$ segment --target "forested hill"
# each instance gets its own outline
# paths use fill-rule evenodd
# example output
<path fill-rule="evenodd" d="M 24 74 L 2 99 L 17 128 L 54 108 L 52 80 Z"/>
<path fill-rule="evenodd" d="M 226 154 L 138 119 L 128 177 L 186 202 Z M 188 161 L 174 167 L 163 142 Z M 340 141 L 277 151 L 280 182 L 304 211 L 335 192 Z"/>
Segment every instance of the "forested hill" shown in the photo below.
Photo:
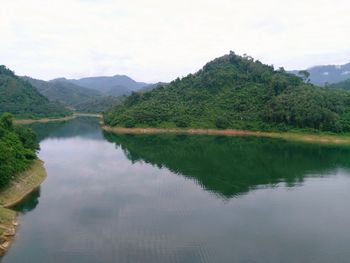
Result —
<path fill-rule="evenodd" d="M 13 125 L 12 114 L 6 113 L 1 115 L 0 116 L 0 188 L 4 187 L 5 185 L 19 173 L 27 169 L 32 162 L 32 160 L 36 158 L 36 152 L 39 148 L 39 147 L 35 133 L 31 130 L 22 126 L 17 126 Z"/>
<path fill-rule="evenodd" d="M 268 130 L 274 129 L 285 130 L 292 128 L 308 128 L 340 132 L 345 131 L 350 131 L 350 92 L 317 87 L 311 84 L 304 83 L 304 80 L 281 69 L 275 70 L 272 66 L 268 66 L 247 56 L 242 57 L 231 53 L 211 61 L 195 74 L 191 74 L 181 79 L 177 79 L 166 86 L 162 86 L 146 93 L 134 93 L 127 98 L 123 104 L 115 106 L 106 112 L 104 116 L 105 123 L 112 126 L 137 127 L 183 127 L 206 128 L 230 128 Z"/>
<path fill-rule="evenodd" d="M 350 91 L 350 79 L 346 79 L 348 80 L 343 81 L 333 84 L 329 85 L 330 88 L 333 88 L 346 90 Z"/>
<path fill-rule="evenodd" d="M 120 96 L 124 95 L 129 94 L 133 91 L 137 91 L 151 84 L 141 82 L 137 82 L 129 77 L 124 75 L 116 75 L 114 76 L 89 77 L 78 79 L 60 79 L 61 81 L 65 81 L 87 88 L 99 91 L 106 96 Z"/>
<path fill-rule="evenodd" d="M 53 81 L 46 81 L 35 79 L 28 77 L 22 77 L 30 83 L 35 87 L 36 87 L 39 92 L 52 101 L 59 101 L 66 105 L 74 108 L 76 104 L 84 103 L 90 100 L 95 99 L 103 95 L 98 91 L 79 86 L 69 82 L 58 79 Z"/>
<path fill-rule="evenodd" d="M 71 114 L 71 112 L 61 104 L 57 102 L 51 102 L 34 88 L 31 84 L 17 76 L 10 70 L 4 66 L 0 66 L 0 113 L 7 112 L 11 113 L 19 117 L 27 118 L 50 117 L 59 117 Z"/>

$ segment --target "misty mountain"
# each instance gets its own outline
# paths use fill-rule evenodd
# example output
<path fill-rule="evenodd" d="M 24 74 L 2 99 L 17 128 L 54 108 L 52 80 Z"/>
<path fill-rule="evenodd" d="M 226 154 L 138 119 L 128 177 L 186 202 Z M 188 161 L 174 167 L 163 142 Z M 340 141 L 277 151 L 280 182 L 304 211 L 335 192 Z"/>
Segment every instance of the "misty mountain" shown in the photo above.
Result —
<path fill-rule="evenodd" d="M 348 80 L 343 81 L 333 84 L 332 84 L 327 87 L 332 88 L 347 90 L 349 91 L 350 89 L 350 79 L 346 79 Z"/>
<path fill-rule="evenodd" d="M 99 91 L 100 92 L 105 95 L 114 96 L 119 96 L 126 95 L 134 91 L 137 91 L 151 84 L 141 82 L 137 82 L 129 77 L 124 75 L 116 75 L 110 77 L 106 76 L 96 77 L 90 77 L 78 79 L 65 79 L 65 81 L 87 88 Z"/>
<path fill-rule="evenodd" d="M 323 86 L 327 83 L 331 84 L 343 81 L 349 79 L 350 79 L 350 63 L 342 65 L 325 65 L 315 66 L 307 69 L 307 70 L 310 74 L 310 79 L 311 83 L 318 85 Z M 298 75 L 299 70 L 295 70 L 290 72 L 294 74 Z"/>
<path fill-rule="evenodd" d="M 66 105 L 74 108 L 77 105 L 102 96 L 102 94 L 95 90 L 82 87 L 66 81 L 63 79 L 57 79 L 49 81 L 40 80 L 28 77 L 23 77 L 23 79 L 27 81 L 35 87 L 36 87 L 39 92 L 52 101 L 59 101 Z"/>

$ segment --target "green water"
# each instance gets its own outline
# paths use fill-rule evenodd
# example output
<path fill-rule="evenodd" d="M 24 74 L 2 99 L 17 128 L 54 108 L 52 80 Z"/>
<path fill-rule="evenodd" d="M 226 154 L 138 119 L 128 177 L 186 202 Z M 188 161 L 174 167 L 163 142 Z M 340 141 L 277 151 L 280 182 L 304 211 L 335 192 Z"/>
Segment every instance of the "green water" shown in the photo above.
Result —
<path fill-rule="evenodd" d="M 132 263 L 175 262 L 262 263 L 339 262 L 348 263 L 350 258 L 350 148 L 302 144 L 262 138 L 168 135 L 121 135 L 102 133 L 97 120 L 92 118 L 80 118 L 63 123 L 33 124 L 33 128 L 38 132 L 41 142 L 40 158 L 44 161 L 49 176 L 41 187 L 15 208 L 19 213 L 20 226 L 14 244 L 0 262 L 128 262 Z"/>

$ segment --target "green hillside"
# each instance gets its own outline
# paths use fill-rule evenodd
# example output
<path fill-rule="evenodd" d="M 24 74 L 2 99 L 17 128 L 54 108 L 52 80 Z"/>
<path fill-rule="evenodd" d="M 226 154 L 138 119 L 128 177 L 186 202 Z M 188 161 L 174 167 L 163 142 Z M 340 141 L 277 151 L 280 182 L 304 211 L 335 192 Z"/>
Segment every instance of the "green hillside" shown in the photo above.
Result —
<path fill-rule="evenodd" d="M 286 130 L 292 128 L 307 128 L 337 132 L 350 131 L 350 93 L 343 91 L 318 87 L 305 83 L 301 78 L 285 72 L 283 68 L 276 70 L 271 66 L 265 65 L 247 56 L 242 57 L 231 53 L 208 63 L 198 72 L 176 80 L 165 86 L 158 87 L 151 91 L 143 93 L 134 93 L 127 98 L 123 104 L 115 106 L 105 113 L 104 120 L 107 125 L 113 126 L 136 127 L 162 127 L 227 128 L 265 130 Z"/>
<path fill-rule="evenodd" d="M 98 97 L 94 99 L 91 99 L 87 101 L 77 104 L 74 106 L 75 110 L 79 112 L 90 113 L 100 113 L 105 111 L 106 110 L 119 103 L 123 100 L 123 97 L 103 96 L 102 97 Z"/>
<path fill-rule="evenodd" d="M 98 91 L 79 86 L 69 82 L 58 79 L 59 80 L 46 81 L 35 79 L 28 77 L 24 77 L 24 79 L 31 83 L 35 87 L 36 87 L 39 92 L 52 101 L 58 101 L 66 105 L 74 108 L 78 104 L 83 103 L 90 100 L 95 99 L 103 95 Z"/>
<path fill-rule="evenodd" d="M 24 171 L 32 162 L 32 160 L 36 158 L 36 152 L 39 148 L 36 138 L 36 136 L 32 130 L 25 128 L 21 126 L 14 126 L 12 120 L 12 115 L 6 113 L 0 116 L 0 188 L 6 185 L 11 179 L 14 176 L 18 173 Z"/>
<path fill-rule="evenodd" d="M 71 112 L 58 102 L 51 102 L 34 88 L 31 84 L 15 75 L 15 74 L 4 66 L 0 66 L 0 113 L 9 112 L 18 117 L 29 118 L 52 117 L 59 117 L 71 114 Z"/>
<path fill-rule="evenodd" d="M 350 91 L 350 79 L 349 79 L 333 84 L 329 85 L 328 87 L 330 88 L 341 89 Z"/>

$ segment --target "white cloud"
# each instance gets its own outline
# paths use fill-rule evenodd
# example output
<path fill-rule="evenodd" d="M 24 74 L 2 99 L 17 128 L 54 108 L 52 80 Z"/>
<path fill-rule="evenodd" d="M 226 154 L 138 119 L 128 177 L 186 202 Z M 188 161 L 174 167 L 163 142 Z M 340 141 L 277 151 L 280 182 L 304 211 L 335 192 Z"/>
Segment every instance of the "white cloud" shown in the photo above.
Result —
<path fill-rule="evenodd" d="M 0 64 L 4 64 L 15 70 L 18 74 L 47 79 L 58 77 L 76 77 L 102 75 L 127 74 L 140 81 L 166 81 L 196 71 L 206 62 L 231 50 L 241 54 L 246 53 L 266 63 L 287 68 L 304 68 L 317 64 L 332 64 L 350 62 L 350 15 L 350 3 L 346 0 L 297 0 L 293 1 L 279 0 L 179 0 L 175 1 L 153 0 L 136 1 L 90 0 L 1 0 L 0 9 Z"/>

